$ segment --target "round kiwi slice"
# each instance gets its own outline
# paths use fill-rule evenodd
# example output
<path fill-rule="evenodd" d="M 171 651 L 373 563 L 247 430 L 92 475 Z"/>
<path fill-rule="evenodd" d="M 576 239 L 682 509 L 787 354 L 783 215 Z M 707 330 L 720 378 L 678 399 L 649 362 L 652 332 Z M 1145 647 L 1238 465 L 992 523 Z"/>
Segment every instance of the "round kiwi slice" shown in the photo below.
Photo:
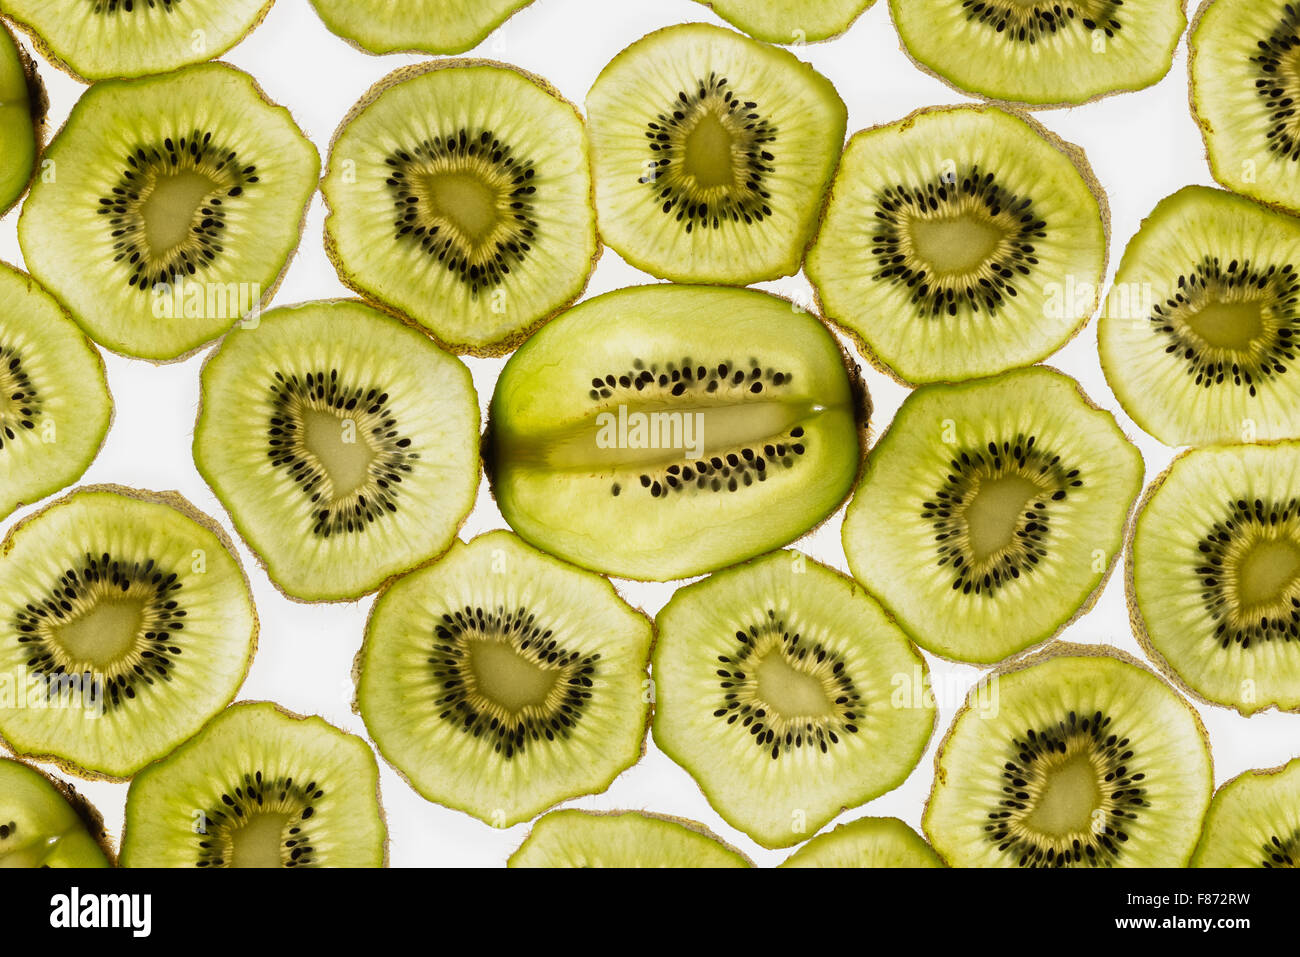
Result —
<path fill-rule="evenodd" d="M 1212 791 L 1213 779 L 1207 736 L 1194 710 L 1171 688 L 1129 656 L 1107 646 L 1057 643 L 1045 652 L 1020 659 L 987 678 L 958 713 L 936 756 L 935 780 L 922 823 L 936 851 L 953 867 L 1185 867 L 1192 853 Z"/>
<path fill-rule="evenodd" d="M 71 787 L 24 763 L 6 758 L 0 759 L 0 850 L 0 868 L 105 868 L 113 866 L 113 857 L 100 815 Z"/>
<path fill-rule="evenodd" d="M 875 818 L 867 817 L 838 827 L 811 840 L 778 866 L 785 868 L 939 868 L 945 865 L 925 840 L 903 822 L 895 818 Z"/>
<path fill-rule="evenodd" d="M 1216 792 L 1207 812 L 1200 840 L 1190 866 L 1204 868 L 1300 868 L 1300 757 L 1283 766 L 1266 770 L 1248 771 L 1227 782 Z"/>
<path fill-rule="evenodd" d="M 239 43 L 261 22 L 275 0 L 3 0 L 3 12 L 30 33 L 42 54 L 59 68 L 84 81 L 155 74 L 218 57 Z"/>
<path fill-rule="evenodd" d="M 175 493 L 151 493 L 110 486 L 88 486 L 63 497 L 12 528 L 0 546 L 0 720 L 0 737 L 16 753 L 48 758 L 78 774 L 122 780 L 187 739 L 233 698 L 247 671 L 255 646 L 257 621 L 247 581 L 227 539 L 216 524 Z"/>
<path fill-rule="evenodd" d="M 36 181 L 19 219 L 19 241 L 29 270 L 66 305 L 74 318 L 100 345 L 128 355 L 164 361 L 182 357 L 221 335 L 237 321 L 255 315 L 272 294 L 299 239 L 305 210 L 319 175 L 319 156 L 285 110 L 267 101 L 251 76 L 225 64 L 202 64 L 160 76 L 98 83 L 84 93 L 44 155 L 58 175 Z"/>
<path fill-rule="evenodd" d="M 924 649 L 946 658 L 990 664 L 1050 638 L 1087 608 L 1100 590 L 1122 546 L 1128 514 L 1141 489 L 1144 462 L 1110 413 L 1093 405 L 1073 379 L 1046 367 L 1036 367 L 960 384 L 925 385 L 907 397 L 889 429 L 869 454 L 864 476 L 844 519 L 843 539 L 850 569 Z"/>
<path fill-rule="evenodd" d="M 809 530 L 835 510 L 849 492 L 861 462 L 860 427 L 869 412 L 869 400 L 834 337 L 815 317 L 796 310 L 789 302 L 754 290 L 659 285 L 622 290 L 586 301 L 534 336 L 506 363 L 492 399 L 485 463 L 502 516 L 531 543 L 576 564 L 628 578 L 666 580 L 707 572 L 781 546 Z"/>
<path fill-rule="evenodd" d="M 379 796 L 379 770 L 372 750 L 361 738 L 343 732 L 318 717 L 299 717 L 267 702 L 235 704 L 211 720 L 193 739 L 134 777 L 128 792 L 121 858 L 124 868 L 238 868 L 383 867 L 387 861 L 387 832 Z"/>
<path fill-rule="evenodd" d="M 890 0 L 891 15 L 907 53 L 919 67 L 962 91 L 994 99 L 1044 106 L 1079 104 L 1112 93 L 1143 88 L 1154 84 L 1170 71 L 1174 51 L 1187 24 L 1183 0 Z"/>
<path fill-rule="evenodd" d="M 45 133 L 45 118 L 48 102 L 33 61 L 15 40 L 4 21 L 0 21 L 0 216 L 11 209 L 27 190 L 33 178 Z"/>
<path fill-rule="evenodd" d="M 971 378 L 1037 362 L 1058 349 L 1082 327 L 1097 306 L 1106 263 L 1108 216 L 1105 200 L 1081 150 L 1058 139 L 1030 118 L 997 108 L 974 106 L 924 109 L 894 123 L 864 131 L 851 140 L 833 184 L 820 234 L 809 252 L 806 268 L 827 317 L 848 328 L 885 370 L 909 383 Z"/>
<path fill-rule="evenodd" d="M 1173 679 L 1199 698 L 1235 708 L 1246 715 L 1274 706 L 1287 710 L 1300 710 L 1300 442 L 1267 445 L 1208 448 L 1186 452 L 1150 486 L 1137 520 L 1128 563 L 1128 587 L 1135 630 L 1152 657 L 1167 667 Z"/>
<path fill-rule="evenodd" d="M 577 810 L 559 810 L 546 815 L 537 821 L 526 840 L 508 859 L 508 868 L 744 868 L 753 866 L 752 861 L 700 824 L 684 819 L 636 811 L 592 812 Z"/>
<path fill-rule="evenodd" d="M 710 803 L 726 821 L 765 847 L 789 847 L 820 829 L 843 809 L 857 806 L 898 786 L 916 766 L 931 736 L 936 718 L 924 661 L 885 612 L 851 580 L 797 552 L 776 552 L 678 590 L 656 619 L 659 636 L 652 660 L 656 694 L 654 737 L 660 748 L 693 775 Z"/>
<path fill-rule="evenodd" d="M 368 53 L 421 52 L 435 54 L 456 54 L 472 49 L 517 11 L 529 5 L 534 0 L 402 0 L 401 4 L 386 0 L 311 0 L 312 5 L 329 30 Z"/>
<path fill-rule="evenodd" d="M 8 516 L 16 507 L 34 502 L 71 484 L 85 472 L 103 444 L 114 411 L 100 354 L 49 293 L 28 276 L 0 262 L 0 432 L 0 519 Z"/>
<path fill-rule="evenodd" d="M 527 546 L 510 533 L 498 530 L 455 546 L 441 560 L 398 581 L 381 594 L 372 611 L 357 664 L 357 707 L 380 751 L 422 796 L 503 828 L 529 819 L 562 800 L 603 790 L 643 753 L 650 698 L 647 668 L 652 631 L 649 619 L 623 602 L 606 579 L 572 567 Z"/>
<path fill-rule="evenodd" d="M 1139 426 L 1168 446 L 1228 443 L 1300 436 L 1300 370 L 1296 366 L 1296 348 L 1300 327 L 1300 221 L 1228 192 L 1190 185 L 1159 202 L 1127 246 L 1101 314 L 1098 331 L 1101 366 L 1119 402 Z"/>
<path fill-rule="evenodd" d="M 629 263 L 658 277 L 681 281 L 744 285 L 796 273 L 816 225 L 824 193 L 842 150 L 847 120 L 846 107 L 829 81 L 793 55 L 728 30 L 703 24 L 684 24 L 657 31 L 631 45 L 604 68 L 588 94 L 587 105 L 601 237 Z"/>
<path fill-rule="evenodd" d="M 697 0 L 711 8 L 718 15 L 739 29 L 760 40 L 780 44 L 797 44 L 827 40 L 844 33 L 864 11 L 872 6 L 876 0 L 750 0 Z"/>
<path fill-rule="evenodd" d="M 504 64 L 478 60 L 446 60 L 397 70 L 372 88 L 353 109 L 335 136 L 322 189 L 330 210 L 326 223 L 326 248 L 343 281 L 366 298 L 419 323 L 456 351 L 488 355 L 509 351 L 533 329 L 582 294 L 598 253 L 590 169 L 583 122 L 575 107 L 541 79 Z"/>
<path fill-rule="evenodd" d="M 419 332 L 356 301 L 334 301 L 277 309 L 265 314 L 256 330 L 234 329 L 204 365 L 193 453 L 198 469 L 228 509 L 239 532 L 264 562 L 274 583 L 292 597 L 312 601 L 355 599 L 445 550 L 474 504 L 479 475 L 479 406 L 469 370 Z"/>

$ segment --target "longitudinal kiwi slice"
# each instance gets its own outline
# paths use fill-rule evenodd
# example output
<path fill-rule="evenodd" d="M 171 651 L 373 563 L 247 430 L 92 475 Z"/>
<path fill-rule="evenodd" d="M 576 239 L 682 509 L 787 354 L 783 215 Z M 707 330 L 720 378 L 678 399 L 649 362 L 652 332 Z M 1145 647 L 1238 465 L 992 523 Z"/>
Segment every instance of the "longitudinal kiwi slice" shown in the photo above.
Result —
<path fill-rule="evenodd" d="M 358 708 L 382 754 L 425 797 L 501 827 L 513 825 L 571 797 L 601 791 L 641 756 L 650 701 L 647 667 L 652 630 L 649 620 L 622 601 L 606 579 L 567 565 L 524 544 L 509 532 L 497 531 L 453 547 L 441 560 L 402 579 L 383 592 L 374 606 L 357 663 Z"/>
<path fill-rule="evenodd" d="M 15 753 L 47 757 L 79 774 L 124 779 L 184 741 L 233 698 L 247 671 L 255 644 L 257 621 L 247 581 L 220 527 L 175 493 L 150 493 L 110 486 L 90 486 L 71 493 L 14 527 L 0 546 L 0 735 Z"/>
<path fill-rule="evenodd" d="M 814 838 L 778 866 L 786 868 L 937 868 L 945 865 L 925 840 L 903 822 L 895 818 L 873 818 L 869 817 L 839 826 L 832 831 Z"/>
<path fill-rule="evenodd" d="M 15 40 L 4 23 L 0 21 L 0 215 L 8 211 L 26 191 L 34 175 L 37 157 L 43 142 L 47 100 L 33 61 Z"/>
<path fill-rule="evenodd" d="M 111 421 L 113 407 L 100 354 L 49 293 L 24 274 L 0 262 L 0 518 L 6 517 L 19 505 L 28 504 L 53 493 L 77 480 L 97 455 Z"/>
<path fill-rule="evenodd" d="M 1117 398 L 1137 424 L 1165 444 L 1177 446 L 1300 437 L 1300 371 L 1296 367 L 1297 336 L 1300 332 L 1300 221 L 1225 191 L 1190 185 L 1160 201 L 1128 244 L 1103 308 L 1098 331 L 1102 368 Z"/>
<path fill-rule="evenodd" d="M 1250 714 L 1273 706 L 1300 711 L 1300 442 L 1271 445 L 1208 448 L 1185 453 L 1151 486 L 1137 520 L 1128 565 L 1128 581 L 1135 631 L 1153 656 L 1170 667 L 1174 678 L 1199 697 Z"/>
<path fill-rule="evenodd" d="M 789 847 L 819 829 L 844 808 L 857 806 L 899 785 L 917 764 L 934 729 L 935 712 L 923 659 L 880 607 L 851 580 L 795 552 L 777 552 L 678 590 L 656 619 L 659 635 L 653 658 L 656 699 L 653 735 L 658 746 L 693 775 L 707 798 L 724 819 L 766 847 Z"/>
<path fill-rule="evenodd" d="M 1209 745 L 1198 716 L 1175 691 L 1133 660 L 1108 646 L 1056 644 L 1044 653 L 1022 658 L 986 679 L 958 714 L 937 755 L 935 781 L 922 824 L 935 849 L 950 865 L 962 867 L 1184 867 L 1195 847 L 1213 784 Z"/>
<path fill-rule="evenodd" d="M 596 812 L 561 810 L 546 815 L 537 821 L 526 840 L 509 858 L 508 866 L 514 868 L 741 868 L 754 866 L 749 859 L 698 823 L 679 818 L 634 811 Z"/>
<path fill-rule="evenodd" d="M 845 32 L 864 11 L 873 5 L 876 0 L 697 0 L 713 9 L 719 16 L 755 38 L 777 44 L 796 44 L 829 39 Z"/>
<path fill-rule="evenodd" d="M 194 738 L 135 777 L 128 792 L 121 858 L 123 867 L 271 868 L 382 867 L 387 859 L 387 833 L 379 797 L 379 770 L 372 750 L 361 738 L 343 732 L 318 717 L 299 717 L 267 702 L 235 704 L 216 717 Z"/>
<path fill-rule="evenodd" d="M 202 64 L 161 76 L 99 83 L 85 92 L 45 154 L 58 175 L 36 181 L 19 220 L 19 239 L 28 268 L 67 306 L 76 321 L 101 345 L 129 355 L 164 361 L 182 356 L 217 337 L 268 301 L 299 239 L 304 212 L 319 173 L 319 156 L 285 110 L 267 101 L 251 76 L 224 64 Z"/>
<path fill-rule="evenodd" d="M 485 459 L 497 501 L 510 526 L 531 543 L 577 564 L 629 578 L 667 580 L 710 571 L 785 544 L 830 515 L 848 493 L 861 462 L 859 426 L 869 412 L 869 401 L 832 335 L 814 317 L 796 311 L 790 303 L 758 291 L 661 285 L 622 290 L 584 302 L 530 339 L 506 364 L 493 394 Z"/>
<path fill-rule="evenodd" d="M 889 0 L 893 19 L 908 54 L 920 67 L 961 90 L 996 99 L 1036 105 L 1078 104 L 1115 92 L 1138 89 L 1154 84 L 1170 70 L 1174 50 L 1187 23 L 1182 0 Z"/>
<path fill-rule="evenodd" d="M 1248 771 L 1227 782 L 1216 792 L 1207 812 L 1201 838 L 1191 862 L 1192 867 L 1275 868 L 1300 868 L 1300 759 L 1294 759 L 1284 766 L 1266 770 Z"/>
<path fill-rule="evenodd" d="M 112 855 L 101 817 L 73 788 L 19 761 L 0 757 L 0 868 L 104 868 L 112 866 Z"/>
<path fill-rule="evenodd" d="M 28 31 L 43 54 L 62 69 L 85 81 L 159 73 L 221 56 L 247 36 L 262 21 L 274 0 L 3 0 L 3 12 Z"/>
<path fill-rule="evenodd" d="M 330 30 L 368 53 L 421 52 L 436 54 L 461 53 L 475 47 L 515 12 L 529 5 L 533 0 L 402 0 L 401 4 L 388 0 L 311 0 L 313 7 Z"/>
<path fill-rule="evenodd" d="M 574 107 L 544 81 L 507 65 L 477 59 L 433 62 L 398 70 L 373 87 L 352 110 L 335 136 L 322 189 L 330 210 L 326 223 L 326 247 L 343 281 L 362 295 L 428 328 L 437 338 L 458 351 L 492 355 L 509 350 L 538 325 L 581 295 L 598 254 L 589 160 L 582 120 Z"/>
<path fill-rule="evenodd" d="M 1081 150 L 1058 139 L 1029 118 L 996 108 L 976 106 L 922 109 L 897 122 L 861 132 L 851 140 L 835 179 L 821 230 L 805 265 L 827 317 L 849 328 L 890 372 L 908 382 L 955 380 L 996 373 L 1044 359 L 1074 335 L 1096 309 L 1105 268 L 1108 226 L 1105 200 Z"/>
<path fill-rule="evenodd" d="M 634 43 L 605 67 L 588 94 L 587 105 L 601 235 L 628 262 L 656 276 L 684 282 L 711 282 L 744 285 L 797 272 L 816 224 L 822 198 L 842 149 L 847 119 L 846 108 L 829 81 L 793 55 L 719 27 L 689 23 L 660 30 Z"/>
<path fill-rule="evenodd" d="M 360 597 L 389 579 L 442 553 L 475 503 L 479 472 L 479 409 L 469 370 L 419 332 L 356 301 L 334 301 L 272 310 L 254 330 L 234 329 L 204 366 L 202 376 L 202 405 L 195 431 L 194 454 L 197 467 L 228 509 L 239 532 L 263 560 L 273 581 L 292 597 L 309 600 L 340 600 Z"/>

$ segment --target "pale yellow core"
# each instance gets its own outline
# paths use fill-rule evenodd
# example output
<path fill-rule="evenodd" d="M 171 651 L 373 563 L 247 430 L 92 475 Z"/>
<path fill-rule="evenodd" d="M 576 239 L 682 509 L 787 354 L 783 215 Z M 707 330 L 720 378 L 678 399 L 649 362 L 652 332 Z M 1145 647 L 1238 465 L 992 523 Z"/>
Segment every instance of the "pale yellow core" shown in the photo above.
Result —
<path fill-rule="evenodd" d="M 832 711 L 833 703 L 827 695 L 822 682 L 790 665 L 779 652 L 771 652 L 759 661 L 756 671 L 758 698 L 767 703 L 784 719 L 825 716 Z"/>
<path fill-rule="evenodd" d="M 369 469 L 376 455 L 356 422 L 331 412 L 307 409 L 302 414 L 303 445 L 318 461 L 328 476 L 335 495 L 341 497 L 354 493 L 369 481 Z"/>
<path fill-rule="evenodd" d="M 930 218 L 914 217 L 909 223 L 911 245 L 916 255 L 935 273 L 941 276 L 974 272 L 990 260 L 1005 237 L 1005 230 L 982 215 L 966 213 L 955 216 Z"/>
<path fill-rule="evenodd" d="M 976 563 L 983 562 L 1013 543 L 1018 522 L 1028 503 L 1043 491 L 1035 483 L 1020 475 L 1012 474 L 1000 477 L 981 480 L 964 512 L 971 552 Z"/>
<path fill-rule="evenodd" d="M 1254 341 L 1265 331 L 1265 322 L 1260 303 L 1255 301 L 1234 301 L 1230 302 L 1211 302 L 1198 311 L 1187 316 L 1185 321 L 1192 331 L 1211 347 L 1244 352 L 1250 350 Z"/>
<path fill-rule="evenodd" d="M 88 664 L 96 670 L 107 670 L 129 652 L 138 638 L 143 618 L 144 606 L 143 601 L 131 599 L 119 600 L 105 599 L 97 602 L 90 610 L 55 629 L 54 638 L 70 659 L 78 664 Z"/>
<path fill-rule="evenodd" d="M 543 706 L 560 676 L 560 671 L 541 667 L 518 652 L 507 643 L 490 640 L 470 641 L 468 648 L 469 665 L 479 694 L 510 714 L 518 714 L 528 708 L 539 708 Z"/>
<path fill-rule="evenodd" d="M 473 174 L 457 172 L 429 173 L 423 178 L 424 196 L 428 207 L 426 212 L 433 217 L 446 219 L 470 242 L 480 242 L 491 233 L 500 221 L 497 191 Z"/>
<path fill-rule="evenodd" d="M 705 112 L 684 139 L 683 150 L 682 171 L 693 178 L 701 188 L 735 186 L 735 169 L 733 155 L 733 135 L 719 117 L 713 112 Z"/>
<path fill-rule="evenodd" d="M 141 215 L 144 224 L 146 244 L 155 256 L 160 256 L 175 248 L 187 239 L 199 210 L 219 185 L 209 177 L 193 171 L 183 171 L 159 177 L 154 181 L 152 189 L 142 202 Z"/>
<path fill-rule="evenodd" d="M 1040 834 L 1061 837 L 1087 832 L 1092 829 L 1094 812 L 1101 806 L 1102 798 L 1096 770 L 1086 754 L 1080 752 L 1048 770 L 1041 790 L 1024 821 L 1028 828 Z"/>
<path fill-rule="evenodd" d="M 1281 599 L 1300 577 L 1300 545 L 1287 538 L 1275 538 L 1263 541 L 1255 545 L 1242 557 L 1237 570 L 1237 590 L 1240 604 L 1246 607 L 1254 607 L 1271 604 Z"/>
<path fill-rule="evenodd" d="M 249 817 L 245 823 L 230 833 L 231 847 L 229 861 L 232 868 L 281 868 L 284 862 L 282 853 L 285 829 L 290 819 L 289 815 L 281 813 L 258 813 Z"/>

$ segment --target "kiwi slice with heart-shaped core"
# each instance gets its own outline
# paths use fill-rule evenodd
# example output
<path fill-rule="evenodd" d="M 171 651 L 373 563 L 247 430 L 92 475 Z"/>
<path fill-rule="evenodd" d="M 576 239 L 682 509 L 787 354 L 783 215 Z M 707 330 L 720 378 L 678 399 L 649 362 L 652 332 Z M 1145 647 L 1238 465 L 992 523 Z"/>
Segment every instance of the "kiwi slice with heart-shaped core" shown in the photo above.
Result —
<path fill-rule="evenodd" d="M 256 328 L 232 330 L 204 366 L 201 381 L 202 405 L 195 430 L 194 455 L 197 467 L 229 511 L 236 528 L 265 563 L 271 579 L 292 598 L 313 601 L 352 600 L 445 551 L 474 504 L 479 475 L 479 407 L 469 370 L 419 331 L 356 301 L 333 301 L 283 308 L 266 313 Z"/>
<path fill-rule="evenodd" d="M 376 600 L 357 662 L 357 706 L 382 755 L 427 799 L 460 810 L 501 828 L 529 819 L 560 801 L 603 790 L 642 755 L 652 694 L 647 669 L 652 633 L 650 620 L 626 604 L 606 579 L 568 565 L 530 547 L 508 532 L 496 531 L 453 547 L 442 559 L 395 582 Z"/>
<path fill-rule="evenodd" d="M 370 90 L 351 112 L 334 138 L 322 190 L 330 209 L 326 222 L 326 247 L 343 281 L 364 297 L 420 324 L 455 351 L 492 355 L 510 350 L 539 324 L 579 297 L 599 254 L 586 140 L 581 115 L 542 80 L 507 65 L 479 60 L 447 60 L 397 70 Z"/>
<path fill-rule="evenodd" d="M 848 328 L 890 373 L 907 382 L 950 381 L 992 374 L 1039 361 L 1062 346 L 1089 319 L 1099 300 L 1105 267 L 1108 227 L 1105 200 L 1081 150 L 1056 138 L 1032 119 L 999 108 L 971 106 L 923 109 L 899 121 L 859 133 L 850 142 L 833 184 L 821 230 L 807 257 L 806 269 L 828 318 Z"/>
<path fill-rule="evenodd" d="M 285 110 L 268 102 L 250 76 L 225 64 L 204 64 L 145 79 L 104 81 L 85 91 L 45 154 L 58 175 L 37 180 L 19 219 L 19 241 L 30 272 L 57 296 L 91 337 L 105 347 L 132 356 L 164 361 L 184 356 L 221 335 L 240 319 L 252 321 L 275 289 L 300 236 L 304 214 L 319 173 L 319 155 Z"/>
<path fill-rule="evenodd" d="M 231 700 L 245 677 L 255 646 L 257 621 L 247 580 L 221 528 L 175 493 L 142 492 L 113 486 L 91 486 L 74 491 L 12 528 L 0 548 L 0 738 L 16 753 L 50 759 L 84 776 L 124 779 L 177 746 Z"/>
<path fill-rule="evenodd" d="M 639 811 L 592 812 L 577 810 L 558 810 L 539 819 L 524 842 L 509 858 L 508 867 L 515 868 L 743 868 L 754 866 L 741 852 L 727 844 L 702 825 L 689 820 Z"/>
<path fill-rule="evenodd" d="M 823 196 L 841 152 L 847 121 L 846 108 L 830 81 L 790 53 L 706 23 L 664 28 L 637 41 L 605 67 L 588 93 L 587 106 L 601 235 L 625 260 L 657 277 L 680 281 L 744 285 L 796 273 L 817 223 Z"/>
<path fill-rule="evenodd" d="M 772 43 L 796 45 L 829 39 L 844 33 L 864 11 L 872 6 L 875 0 L 698 0 L 734 26 L 757 39 Z"/>
<path fill-rule="evenodd" d="M 101 817 L 73 788 L 22 762 L 0 757 L 0 868 L 106 868 L 112 866 L 113 858 Z"/>
<path fill-rule="evenodd" d="M 827 833 L 815 837 L 778 866 L 785 868 L 937 868 L 945 865 L 925 840 L 903 822 L 895 818 L 877 818 L 867 817 L 839 826 Z"/>
<path fill-rule="evenodd" d="M 620 290 L 582 303 L 534 336 L 506 363 L 492 399 L 485 461 L 495 496 L 507 523 L 531 543 L 576 564 L 623 577 L 662 581 L 707 572 L 778 547 L 806 532 L 833 512 L 849 492 L 861 462 L 861 428 L 870 410 L 866 394 L 832 334 L 814 317 L 773 296 L 753 290 L 663 285 Z"/>
<path fill-rule="evenodd" d="M 1143 460 L 1109 413 L 1093 405 L 1072 379 L 1046 367 L 1034 367 L 966 383 L 925 385 L 906 398 L 889 429 L 869 454 L 864 476 L 844 519 L 843 541 L 851 571 L 924 649 L 955 660 L 991 663 L 1049 639 L 1086 608 L 1102 586 L 1122 546 L 1128 513 L 1142 486 Z"/>
<path fill-rule="evenodd" d="M 1196 713 L 1174 690 L 1130 657 L 1107 646 L 1058 643 L 1042 653 L 1018 659 L 975 686 L 938 750 L 933 787 L 922 824 L 939 856 L 954 867 L 1185 867 L 1195 848 L 1214 782 L 1207 737 Z"/>
<path fill-rule="evenodd" d="M 363 739 L 340 730 L 318 717 L 299 717 L 265 701 L 235 704 L 211 720 L 195 737 L 133 778 L 127 797 L 121 865 L 136 868 L 346 868 L 381 867 L 387 863 L 387 831 L 379 795 L 379 771 L 373 751 Z"/>
<path fill-rule="evenodd" d="M 0 20 L 0 214 L 7 212 L 26 191 L 33 178 L 45 131 L 45 116 L 48 103 L 34 63 L 10 33 L 6 24 Z"/>
<path fill-rule="evenodd" d="M 401 4 L 388 0 L 311 0 L 312 5 L 330 31 L 369 53 L 420 52 L 434 54 L 462 53 L 475 47 L 514 13 L 529 5 L 534 0 L 402 0 Z"/>
<path fill-rule="evenodd" d="M 1153 437 L 1170 446 L 1233 443 L 1300 437 L 1300 370 L 1296 364 L 1300 317 L 1300 221 L 1229 192 L 1191 185 L 1160 201 L 1128 244 L 1102 308 L 1098 331 L 1101 366 L 1115 395 L 1133 420 Z"/>
<path fill-rule="evenodd" d="M 1212 868 L 1300 868 L 1300 757 L 1280 767 L 1243 773 L 1224 784 L 1215 794 L 1206 815 L 1201 837 L 1191 862 L 1191 867 Z"/>

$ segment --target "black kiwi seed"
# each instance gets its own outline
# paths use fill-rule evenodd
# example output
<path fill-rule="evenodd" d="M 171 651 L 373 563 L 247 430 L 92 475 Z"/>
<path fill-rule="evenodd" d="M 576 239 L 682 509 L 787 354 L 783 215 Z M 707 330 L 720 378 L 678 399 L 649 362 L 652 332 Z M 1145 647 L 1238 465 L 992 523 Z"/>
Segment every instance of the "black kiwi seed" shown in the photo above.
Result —
<path fill-rule="evenodd" d="M 304 825 L 314 814 L 316 805 L 326 794 L 314 781 L 299 786 L 291 776 L 273 778 L 257 771 L 244 774 L 239 782 L 225 789 L 218 800 L 203 812 L 203 833 L 198 835 L 195 865 L 200 868 L 226 867 L 231 865 L 232 835 L 256 814 L 283 814 L 287 819 L 283 837 L 283 867 L 302 867 L 314 864 L 315 849 Z"/>
<path fill-rule="evenodd" d="M 1041 0 L 1030 5 L 1014 0 L 963 0 L 962 6 L 967 12 L 967 20 L 984 24 L 1011 40 L 1033 44 L 1076 23 L 1089 31 L 1100 29 L 1110 38 L 1123 27 L 1118 15 L 1125 0 Z"/>
<path fill-rule="evenodd" d="M 95 0 L 92 9 L 95 14 L 111 14 L 119 11 L 131 13 L 139 6 L 151 9 L 160 8 L 166 13 L 172 13 L 182 0 Z"/>
<path fill-rule="evenodd" d="M 7 824 L 0 824 L 0 840 L 8 839 L 11 836 L 17 832 L 17 823 L 12 821 Z"/>
<path fill-rule="evenodd" d="M 1284 839 L 1274 834 L 1262 847 L 1263 854 L 1260 864 L 1263 868 L 1293 868 L 1300 867 L 1300 829 Z"/>
<path fill-rule="evenodd" d="M 41 412 L 41 399 L 24 368 L 21 356 L 9 345 L 0 344 L 0 450 L 15 439 L 20 430 L 31 430 L 35 428 L 35 420 Z"/>
<path fill-rule="evenodd" d="M 1292 161 L 1300 160 L 1300 129 L 1297 125 L 1296 98 L 1297 91 L 1293 80 L 1287 80 L 1287 71 L 1295 50 L 1300 44 L 1300 11 L 1295 4 L 1288 3 L 1283 6 L 1283 14 L 1277 25 L 1267 38 L 1258 43 L 1258 52 L 1249 59 L 1258 66 L 1259 74 L 1255 81 L 1256 94 L 1263 100 L 1268 113 L 1267 146 L 1268 150 Z"/>

